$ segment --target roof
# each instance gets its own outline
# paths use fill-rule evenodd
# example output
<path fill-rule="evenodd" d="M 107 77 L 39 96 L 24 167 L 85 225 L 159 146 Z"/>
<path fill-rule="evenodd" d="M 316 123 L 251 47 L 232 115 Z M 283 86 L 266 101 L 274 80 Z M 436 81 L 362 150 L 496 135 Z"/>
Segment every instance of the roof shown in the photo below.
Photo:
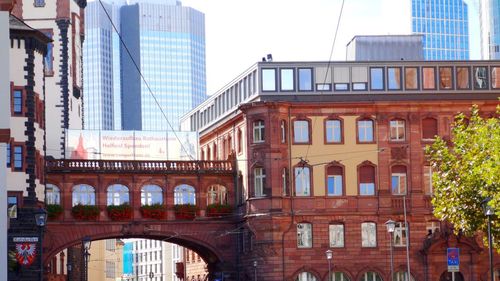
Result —
<path fill-rule="evenodd" d="M 31 27 L 25 23 L 20 19 L 10 14 L 9 23 L 9 28 L 11 32 L 11 34 L 16 34 L 25 33 L 30 34 L 35 37 L 43 43 L 48 43 L 52 41 L 51 38 L 47 37 L 45 34 L 38 30 Z"/>

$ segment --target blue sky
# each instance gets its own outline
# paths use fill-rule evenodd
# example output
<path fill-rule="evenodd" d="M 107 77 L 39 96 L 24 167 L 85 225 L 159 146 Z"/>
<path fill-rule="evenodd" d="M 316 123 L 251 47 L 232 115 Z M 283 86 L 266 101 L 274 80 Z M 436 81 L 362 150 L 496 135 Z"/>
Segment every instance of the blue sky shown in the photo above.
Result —
<path fill-rule="evenodd" d="M 198 0 L 182 0 L 183 5 L 194 8 L 204 13 L 206 22 L 207 66 L 207 91 L 209 95 L 214 93 L 268 53 L 272 53 L 274 61 L 325 61 L 329 59 L 342 0 Z M 410 9 L 408 0 L 346 0 L 343 11 L 333 54 L 333 60 L 345 60 L 345 45 L 356 35 L 408 34 L 410 30 Z M 474 47 L 471 53 L 471 59 L 479 59 L 479 37 L 470 40 L 470 47 Z M 474 5 L 469 5 L 469 14 L 477 17 L 478 13 Z M 478 27 L 478 23 L 472 23 L 470 29 L 474 32 Z"/>

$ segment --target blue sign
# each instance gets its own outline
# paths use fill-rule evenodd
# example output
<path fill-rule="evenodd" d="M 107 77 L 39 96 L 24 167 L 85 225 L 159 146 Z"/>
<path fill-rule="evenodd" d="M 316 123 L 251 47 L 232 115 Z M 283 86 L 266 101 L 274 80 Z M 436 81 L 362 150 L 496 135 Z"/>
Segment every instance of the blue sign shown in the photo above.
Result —
<path fill-rule="evenodd" d="M 459 263 L 460 265 L 459 256 L 459 248 L 448 248 L 447 251 L 447 259 L 448 271 L 451 272 L 458 272 L 459 270 Z"/>

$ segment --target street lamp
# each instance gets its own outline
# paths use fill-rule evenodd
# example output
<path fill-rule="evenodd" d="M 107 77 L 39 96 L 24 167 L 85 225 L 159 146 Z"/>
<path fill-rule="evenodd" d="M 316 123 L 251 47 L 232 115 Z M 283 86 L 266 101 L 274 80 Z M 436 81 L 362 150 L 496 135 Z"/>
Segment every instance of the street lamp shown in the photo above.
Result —
<path fill-rule="evenodd" d="M 47 218 L 47 213 L 45 209 L 39 208 L 39 209 L 35 211 L 34 216 L 35 214 L 35 222 L 39 229 L 40 249 L 39 251 L 40 255 L 40 269 L 39 280 L 43 280 L 43 231 L 46 224 Z"/>
<path fill-rule="evenodd" d="M 82 252 L 84 263 L 84 268 L 83 273 L 82 271 L 83 276 L 82 280 L 87 281 L 88 279 L 88 263 L 90 255 L 89 251 L 91 246 L 91 241 L 90 237 L 86 236 L 82 238 L 82 245 L 83 247 Z"/>
<path fill-rule="evenodd" d="M 393 248 L 392 244 L 393 238 L 393 234 L 395 230 L 395 221 L 394 221 L 390 219 L 386 222 L 387 232 L 389 233 L 390 239 L 389 238 L 390 244 L 390 267 L 391 275 L 391 279 L 392 281 L 394 277 L 393 258 Z"/>
<path fill-rule="evenodd" d="M 253 261 L 254 273 L 254 280 L 257 281 L 257 267 L 258 263 L 257 260 L 255 260 Z"/>
<path fill-rule="evenodd" d="M 482 205 L 484 213 L 488 218 L 488 230 L 487 228 L 488 234 L 489 258 L 489 263 L 490 275 L 491 281 L 494 281 L 493 259 L 493 248 L 492 244 L 491 223 L 491 218 L 494 214 L 494 210 L 492 206 L 488 203 L 492 200 L 489 196 L 482 201 Z"/>
<path fill-rule="evenodd" d="M 333 253 L 332 250 L 329 249 L 325 251 L 327 262 L 328 260 L 328 279 L 327 279 L 328 281 L 332 280 L 331 275 L 331 261 L 333 257 Z"/>

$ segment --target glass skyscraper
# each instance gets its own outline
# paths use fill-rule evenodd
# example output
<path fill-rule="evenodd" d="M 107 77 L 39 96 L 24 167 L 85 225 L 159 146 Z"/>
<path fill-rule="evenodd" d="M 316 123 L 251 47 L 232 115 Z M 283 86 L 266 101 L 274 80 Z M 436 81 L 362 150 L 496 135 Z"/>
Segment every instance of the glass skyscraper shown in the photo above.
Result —
<path fill-rule="evenodd" d="M 122 46 L 121 50 L 122 68 L 122 130 L 179 130 L 179 117 L 203 101 L 206 96 L 205 49 L 205 37 L 204 14 L 189 7 L 183 7 L 179 1 L 171 0 L 155 1 L 149 0 L 121 7 L 121 29 L 124 42 L 142 73 L 137 72 L 136 66 Z M 172 127 L 169 126 L 159 107 L 162 109 Z"/>
<path fill-rule="evenodd" d="M 425 60 L 469 60 L 469 38 L 468 15 L 468 7 L 464 0 L 411 0 L 412 24 L 412 33 L 424 35 L 423 41 L 424 53 Z"/>
<path fill-rule="evenodd" d="M 480 3 L 481 31 L 481 55 L 483 59 L 487 59 L 496 60 L 500 59 L 500 0 L 481 0 Z"/>

